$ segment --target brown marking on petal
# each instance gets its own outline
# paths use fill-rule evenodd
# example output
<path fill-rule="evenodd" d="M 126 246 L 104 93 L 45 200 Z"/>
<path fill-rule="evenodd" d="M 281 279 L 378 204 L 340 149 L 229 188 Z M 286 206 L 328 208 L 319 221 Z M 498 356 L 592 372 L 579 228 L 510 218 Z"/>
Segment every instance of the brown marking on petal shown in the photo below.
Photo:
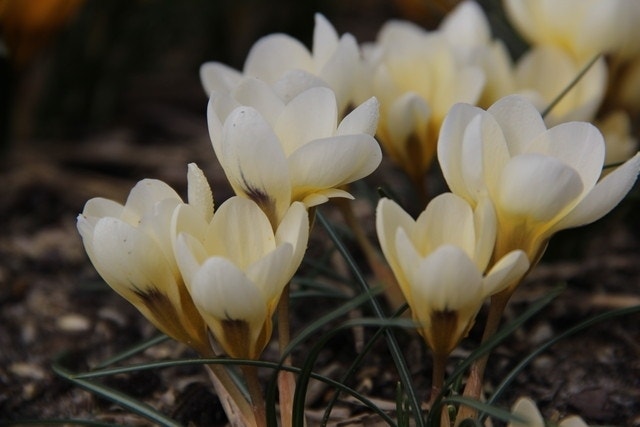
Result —
<path fill-rule="evenodd" d="M 459 317 L 457 311 L 446 310 L 441 311 L 434 311 L 431 315 L 431 326 L 428 331 L 425 331 L 425 336 L 430 343 L 435 354 L 447 355 L 456 347 L 462 337 L 458 336 L 458 327 Z"/>
<path fill-rule="evenodd" d="M 227 319 L 221 322 L 224 335 L 222 339 L 226 351 L 230 356 L 235 358 L 250 359 L 256 358 L 252 351 L 251 332 L 247 321 L 236 319 L 230 319 L 227 315 Z"/>

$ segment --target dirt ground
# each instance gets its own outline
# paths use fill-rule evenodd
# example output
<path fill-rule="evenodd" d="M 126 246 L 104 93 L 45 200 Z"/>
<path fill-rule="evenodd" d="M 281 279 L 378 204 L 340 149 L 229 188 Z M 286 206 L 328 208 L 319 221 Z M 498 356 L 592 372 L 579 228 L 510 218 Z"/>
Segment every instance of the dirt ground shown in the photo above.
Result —
<path fill-rule="evenodd" d="M 179 73 L 139 73 L 128 80 L 128 91 L 118 104 L 122 111 L 108 124 L 67 136 L 32 135 L 14 139 L 5 148 L 0 165 L 0 405 L 0 425 L 19 425 L 26 420 L 36 420 L 39 425 L 53 425 L 55 420 L 90 420 L 132 426 L 147 426 L 153 423 L 70 383 L 53 372 L 52 364 L 57 361 L 75 372 L 84 371 L 134 345 L 156 336 L 157 331 L 131 306 L 104 284 L 88 261 L 74 223 L 88 198 L 102 196 L 123 202 L 134 183 L 146 177 L 163 179 L 184 195 L 187 163 L 194 161 L 208 174 L 217 202 L 231 195 L 214 157 L 207 134 L 205 110 L 206 99 L 199 85 L 196 68 L 180 67 Z M 545 258 L 516 293 L 505 315 L 509 321 L 558 284 L 565 283 L 567 290 L 496 349 L 489 364 L 486 389 L 489 393 L 520 360 L 550 339 L 585 319 L 610 310 L 640 305 L 640 189 L 637 184 L 626 200 L 604 219 L 586 228 L 561 233 L 552 240 Z M 640 426 L 640 314 L 633 314 L 599 323 L 563 340 L 538 356 L 519 374 L 498 403 L 507 409 L 520 395 L 534 398 L 548 419 L 557 420 L 571 414 L 579 414 L 591 425 Z M 203 369 L 196 366 L 122 374 L 104 379 L 103 383 L 143 401 L 185 426 L 225 426 L 226 420 Z M 350 385 L 364 392 L 385 408 L 394 409 L 397 374 L 383 344 L 371 355 Z M 399 337 L 420 396 L 428 396 L 430 370 L 428 354 L 414 334 L 400 332 Z M 355 333 L 328 343 L 316 370 L 337 379 L 355 355 Z M 336 305 L 332 299 L 293 301 L 294 333 Z M 167 340 L 122 363 L 144 362 L 194 356 L 185 346 Z M 352 402 L 342 399 L 335 412 L 341 426 L 385 425 Z M 330 390 L 315 383 L 308 399 L 310 426 L 330 397 Z M 382 183 L 392 188 L 402 183 L 387 163 L 368 181 L 372 188 Z M 477 344 L 479 332 L 474 330 L 453 357 L 449 370 Z M 331 245 L 318 223 L 313 236 L 318 254 Z M 371 209 L 359 204 L 365 223 L 371 225 Z M 322 211 L 339 221 L 334 208 L 327 206 Z M 29 82 L 41 81 L 37 73 L 32 73 Z M 25 101 L 23 109 L 34 108 Z M 199 57 L 188 57 L 194 64 Z"/>

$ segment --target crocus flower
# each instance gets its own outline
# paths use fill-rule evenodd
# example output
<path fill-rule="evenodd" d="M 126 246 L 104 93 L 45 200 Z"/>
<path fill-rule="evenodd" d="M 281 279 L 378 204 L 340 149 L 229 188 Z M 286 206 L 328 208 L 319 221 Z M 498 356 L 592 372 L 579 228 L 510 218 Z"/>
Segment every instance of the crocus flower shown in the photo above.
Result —
<path fill-rule="evenodd" d="M 273 86 L 285 101 L 288 101 L 305 89 L 315 86 L 325 86 L 331 88 L 336 94 L 338 102 L 338 110 L 342 113 L 351 102 L 354 83 L 358 76 L 356 72 L 359 56 L 358 46 L 354 37 L 348 33 L 339 37 L 335 29 L 323 15 L 316 13 L 312 50 L 310 51 L 299 41 L 286 34 L 273 34 L 263 37 L 254 44 L 247 57 L 242 73 L 218 62 L 209 62 L 202 65 L 200 74 L 202 83 L 207 94 L 216 91 L 228 92 L 245 76 L 258 78 Z"/>
<path fill-rule="evenodd" d="M 443 174 L 452 192 L 462 197 L 475 206 L 485 197 L 489 197 L 495 206 L 498 222 L 498 228 L 494 260 L 498 259 L 515 249 L 523 249 L 534 264 L 540 258 L 550 237 L 557 231 L 590 223 L 602 217 L 620 202 L 635 182 L 640 166 L 640 153 L 599 181 L 605 158 L 605 144 L 601 133 L 592 124 L 581 122 L 566 123 L 547 129 L 541 116 L 534 105 L 521 96 L 513 95 L 499 100 L 486 111 L 468 104 L 457 104 L 451 110 L 443 124 L 438 145 L 438 156 Z"/>
<path fill-rule="evenodd" d="M 561 1 L 551 0 L 504 0 L 505 10 L 512 23 L 532 45 L 551 45 L 564 49 L 579 59 L 587 60 L 600 53 L 617 53 L 626 56 L 638 51 L 640 44 L 637 35 L 637 21 L 640 16 L 640 2 L 624 0 L 565 0 Z"/>
<path fill-rule="evenodd" d="M 245 78 L 232 93 L 214 92 L 209 102 L 208 115 L 209 130 L 214 150 L 236 194 L 252 199 L 265 211 L 274 226 L 279 222 L 292 202 L 301 201 L 308 207 L 323 203 L 332 197 L 352 197 L 347 191 L 337 188 L 369 175 L 381 162 L 381 151 L 373 136 L 378 116 L 378 102 L 373 97 L 356 108 L 339 123 L 336 100 L 333 91 L 324 87 L 314 87 L 304 91 L 286 104 L 269 85 L 257 79 Z"/>
<path fill-rule="evenodd" d="M 172 241 L 175 232 L 191 229 L 191 224 L 174 218 L 174 214 L 179 206 L 188 206 L 195 216 L 200 216 L 202 221 L 208 221 L 213 214 L 213 201 L 210 188 L 201 170 L 191 163 L 188 170 L 189 204 L 185 204 L 178 194 L 164 182 L 151 179 L 142 180 L 132 189 L 124 205 L 104 198 L 93 198 L 87 202 L 82 213 L 78 216 L 77 225 L 89 258 L 100 275 L 115 291 L 129 301 L 150 321 L 160 330 L 175 339 L 189 345 L 204 355 L 209 353 L 209 342 L 205 324 L 193 303 L 185 285 L 174 257 Z"/>
<path fill-rule="evenodd" d="M 461 59 L 462 46 L 455 50 L 443 32 L 428 32 L 408 22 L 391 21 L 383 26 L 374 45 L 365 46 L 365 75 L 369 75 L 370 87 L 358 91 L 376 96 L 379 100 L 381 107 L 377 136 L 389 156 L 416 182 L 420 181 L 435 156 L 437 137 L 442 120 L 451 106 L 457 102 L 475 103 L 481 94 L 485 79 L 482 68 L 464 63 Z"/>
<path fill-rule="evenodd" d="M 236 196 L 223 203 L 217 210 L 210 223 L 196 222 L 191 231 L 178 234 L 175 245 L 175 253 L 182 273 L 198 311 L 202 316 L 216 340 L 228 355 L 238 358 L 257 359 L 270 339 L 272 331 L 272 317 L 284 288 L 295 272 L 302 260 L 307 245 L 309 225 L 307 212 L 303 204 L 296 202 L 291 205 L 274 231 L 267 217 L 257 204 L 250 200 Z M 180 206 L 176 215 L 178 221 L 186 221 L 193 216 L 189 206 Z"/>
<path fill-rule="evenodd" d="M 485 199 L 474 210 L 465 200 L 451 193 L 444 193 L 431 201 L 417 219 L 413 220 L 399 205 L 388 199 L 381 199 L 377 208 L 376 228 L 381 247 L 417 322 L 419 331 L 436 355 L 445 356 L 449 354 L 470 329 L 478 311 L 487 297 L 518 281 L 530 266 L 524 251 L 516 250 L 507 254 L 487 269 L 493 251 L 496 229 L 495 213 L 490 202 Z"/>
<path fill-rule="evenodd" d="M 515 416 L 523 420 L 523 422 L 517 421 L 511 421 L 508 425 L 508 427 L 545 427 L 546 424 L 535 403 L 530 398 L 519 398 L 513 406 L 511 412 Z M 559 427 L 588 427 L 586 423 L 578 416 L 570 416 L 560 421 L 557 425 Z"/>

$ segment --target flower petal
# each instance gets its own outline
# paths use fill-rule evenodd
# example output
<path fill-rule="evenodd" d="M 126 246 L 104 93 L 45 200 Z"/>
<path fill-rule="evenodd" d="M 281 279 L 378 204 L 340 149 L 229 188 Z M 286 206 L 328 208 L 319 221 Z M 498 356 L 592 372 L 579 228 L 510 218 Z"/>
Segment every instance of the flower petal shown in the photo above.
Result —
<path fill-rule="evenodd" d="M 193 206 L 195 210 L 199 213 L 206 222 L 210 222 L 213 216 L 214 210 L 214 202 L 212 192 L 206 177 L 201 169 L 199 169 L 195 163 L 189 163 L 188 168 L 187 180 L 188 182 L 188 199 L 189 205 Z"/>
<path fill-rule="evenodd" d="M 557 224 L 553 228 L 554 232 L 560 230 L 580 226 L 596 221 L 605 215 L 610 211 L 620 202 L 633 186 L 640 170 L 640 152 L 601 180 L 595 186 L 577 206 Z"/>
<path fill-rule="evenodd" d="M 224 64 L 217 62 L 205 62 L 200 68 L 200 79 L 204 89 L 207 94 L 210 94 L 215 91 L 230 92 L 233 87 L 241 80 L 242 74 L 238 71 Z"/>
<path fill-rule="evenodd" d="M 316 191 L 335 187 L 349 183 L 371 174 L 380 164 L 382 156 L 379 145 L 372 136 L 365 134 L 355 134 L 314 140 L 294 152 L 288 159 L 295 201 L 308 194 Z"/>
<path fill-rule="evenodd" d="M 123 214 L 123 218 L 130 222 L 130 218 L 139 218 L 145 213 L 153 210 L 156 203 L 165 199 L 174 199 L 181 202 L 182 200 L 175 190 L 163 181 L 152 179 L 143 179 L 136 184 L 130 192 L 126 202 Z"/>
<path fill-rule="evenodd" d="M 504 137 L 507 142 L 511 156 L 517 155 L 526 151 L 530 142 L 540 134 L 546 131 L 546 127 L 540 114 L 533 104 L 520 95 L 509 95 L 499 100 L 486 111 L 493 115 L 503 131 Z"/>
<path fill-rule="evenodd" d="M 485 296 L 490 296 L 503 290 L 510 286 L 514 286 L 519 282 L 530 267 L 530 263 L 524 251 L 520 250 L 514 250 L 504 256 L 492 267 L 483 280 L 483 291 Z"/>
<path fill-rule="evenodd" d="M 375 134 L 379 118 L 379 102 L 374 96 L 357 107 L 346 116 L 340 123 L 336 132 L 336 135 L 344 135 L 361 133 L 365 133 L 373 136 Z"/>
<path fill-rule="evenodd" d="M 313 71 L 313 65 L 310 53 L 305 46 L 293 37 L 283 34 L 272 34 L 259 39 L 252 47 L 248 54 L 244 67 L 244 72 L 247 76 L 257 77 L 271 84 L 275 83 L 285 72 L 291 69 L 299 68 L 308 71 Z"/>
<path fill-rule="evenodd" d="M 502 181 L 496 205 L 496 210 L 518 218 L 522 217 L 529 218 L 537 222 L 547 222 L 552 220 L 564 210 L 568 208 L 582 194 L 583 186 L 580 177 L 576 171 L 559 160 L 552 157 L 532 153 L 515 156 L 502 170 Z"/>
<path fill-rule="evenodd" d="M 280 115 L 274 128 L 281 142 L 286 156 L 290 156 L 293 152 L 311 140 L 328 137 L 334 134 L 337 124 L 337 106 L 334 93 L 329 88 L 319 87 L 314 87 L 303 92 L 288 103 Z"/>

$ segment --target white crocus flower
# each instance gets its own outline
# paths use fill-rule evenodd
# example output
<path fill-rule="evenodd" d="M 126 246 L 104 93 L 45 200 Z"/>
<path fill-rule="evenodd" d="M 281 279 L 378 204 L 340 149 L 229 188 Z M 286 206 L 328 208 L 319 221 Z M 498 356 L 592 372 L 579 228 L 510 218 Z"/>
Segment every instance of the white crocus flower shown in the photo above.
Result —
<path fill-rule="evenodd" d="M 411 23 L 399 21 L 391 21 L 383 26 L 374 45 L 365 47 L 370 63 L 365 65 L 371 75 L 369 93 L 377 97 L 381 105 L 380 119 L 377 136 L 389 155 L 415 182 L 419 182 L 428 168 L 435 154 L 437 137 L 442 120 L 451 106 L 457 102 L 476 103 L 481 93 L 485 80 L 483 71 L 478 67 L 466 64 L 459 59 L 459 55 L 443 33 L 426 31 Z"/>
<path fill-rule="evenodd" d="M 93 198 L 87 202 L 82 213 L 78 216 L 77 225 L 89 258 L 100 275 L 114 290 L 130 302 L 160 330 L 175 339 L 191 346 L 203 355 L 210 354 L 209 342 L 204 322 L 192 302 L 174 257 L 172 243 L 176 232 L 192 229 L 192 222 L 175 220 L 174 215 L 179 207 L 186 207 L 203 222 L 210 220 L 213 214 L 213 200 L 209 186 L 201 170 L 191 163 L 188 170 L 189 204 L 185 204 L 178 194 L 164 182 L 151 179 L 142 180 L 132 189 L 124 205 L 104 198 Z"/>
<path fill-rule="evenodd" d="M 556 100 L 574 80 L 586 64 L 576 60 L 570 55 L 558 47 L 548 45 L 534 47 L 522 56 L 515 65 L 514 74 L 515 85 L 514 92 L 525 96 L 542 112 Z M 600 57 L 580 79 L 545 116 L 545 121 L 549 127 L 567 121 L 591 121 L 600 107 L 607 87 L 607 67 L 604 59 Z"/>
<path fill-rule="evenodd" d="M 417 323 L 419 332 L 437 356 L 447 356 L 470 330 L 478 311 L 487 297 L 518 281 L 530 267 L 524 251 L 517 250 L 505 255 L 485 273 L 492 254 L 495 240 L 496 224 L 495 212 L 489 200 L 479 204 L 475 212 L 465 200 L 451 193 L 445 193 L 433 199 L 415 221 L 399 205 L 388 199 L 381 199 L 377 208 L 376 227 L 382 250 L 395 275 Z"/>
<path fill-rule="evenodd" d="M 219 207 L 210 223 L 198 225 L 197 235 L 186 232 L 178 235 L 175 246 L 176 257 L 194 303 L 217 341 L 228 355 L 238 358 L 257 359 L 270 339 L 272 331 L 272 317 L 284 288 L 300 265 L 306 249 L 309 228 L 308 215 L 303 203 L 294 202 L 285 213 L 275 232 L 266 216 L 257 204 L 250 200 L 236 196 L 226 201 Z M 177 219 L 186 220 L 192 216 L 188 207 L 180 206 Z"/>
<path fill-rule="evenodd" d="M 488 196 L 495 206 L 498 220 L 498 231 L 494 258 L 498 259 L 514 249 L 523 249 L 534 264 L 541 256 L 550 237 L 557 231 L 590 223 L 602 217 L 620 202 L 635 182 L 640 166 L 640 153 L 599 181 L 605 158 L 605 144 L 602 136 L 595 126 L 582 122 L 563 123 L 548 130 L 535 106 L 521 96 L 512 95 L 498 101 L 486 111 L 468 104 L 457 104 L 451 110 L 443 124 L 438 145 L 438 157 L 443 174 L 452 192 L 464 198 L 474 206 Z"/>
<path fill-rule="evenodd" d="M 339 187 L 369 175 L 376 169 L 381 160 L 381 151 L 373 136 L 378 116 L 378 102 L 372 98 L 356 108 L 339 123 L 336 100 L 332 91 L 324 87 L 314 87 L 303 92 L 287 103 L 283 102 L 270 86 L 260 80 L 247 78 L 240 83 L 231 94 L 214 93 L 209 101 L 208 116 L 209 130 L 214 150 L 236 194 L 250 198 L 260 205 L 275 226 L 293 201 L 301 201 L 308 207 L 323 203 L 332 197 L 352 197 Z"/>
<path fill-rule="evenodd" d="M 511 421 L 508 425 L 508 427 L 545 427 L 545 422 L 536 405 L 535 402 L 528 398 L 519 398 L 513 406 L 511 412 L 515 416 L 523 420 L 521 421 Z M 579 416 L 570 416 L 560 421 L 557 425 L 559 427 L 589 427 Z"/>
<path fill-rule="evenodd" d="M 640 15 L 640 3 L 632 0 L 520 0 L 503 0 L 507 16 L 524 37 L 533 45 L 551 45 L 565 50 L 580 60 L 588 60 L 600 53 L 618 53 L 625 56 L 638 51 L 637 20 Z"/>
<path fill-rule="evenodd" d="M 265 36 L 256 42 L 250 50 L 241 73 L 223 64 L 211 62 L 202 65 L 200 75 L 205 91 L 209 94 L 215 91 L 230 92 L 243 76 L 255 77 L 273 86 L 285 102 L 290 100 L 304 90 L 316 86 L 327 86 L 335 92 L 338 102 L 338 109 L 341 114 L 352 101 L 354 84 L 358 76 L 356 72 L 359 59 L 358 43 L 352 35 L 346 34 L 339 37 L 335 29 L 323 15 L 316 13 L 312 50 L 310 51 L 298 40 L 288 35 L 279 33 Z"/>

